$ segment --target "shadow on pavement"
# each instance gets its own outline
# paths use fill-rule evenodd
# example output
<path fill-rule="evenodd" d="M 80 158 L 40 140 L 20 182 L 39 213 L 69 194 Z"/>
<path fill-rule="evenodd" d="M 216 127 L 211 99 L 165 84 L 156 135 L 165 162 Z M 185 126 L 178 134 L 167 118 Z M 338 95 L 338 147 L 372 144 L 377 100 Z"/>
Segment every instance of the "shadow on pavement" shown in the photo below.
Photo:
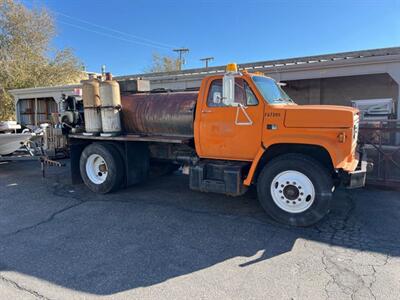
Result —
<path fill-rule="evenodd" d="M 174 175 L 161 177 L 142 186 L 134 187 L 109 195 L 96 195 L 89 192 L 83 185 L 75 186 L 70 185 L 68 168 L 52 170 L 49 177 L 43 180 L 32 170 L 10 164 L 0 168 L 0 222 L 3 228 L 0 237 L 0 271 L 15 271 L 42 279 L 66 288 L 101 295 L 108 295 L 135 288 L 149 286 L 180 276 L 198 271 L 236 257 L 245 257 L 245 262 L 237 266 L 243 268 L 291 251 L 296 240 L 300 238 L 318 241 L 323 243 L 393 256 L 399 256 L 400 231 L 398 230 L 400 215 L 400 193 L 374 190 L 338 191 L 331 214 L 322 222 L 312 228 L 288 228 L 274 222 L 267 217 L 259 205 L 253 191 L 242 197 L 236 198 L 190 191 L 186 176 Z"/>

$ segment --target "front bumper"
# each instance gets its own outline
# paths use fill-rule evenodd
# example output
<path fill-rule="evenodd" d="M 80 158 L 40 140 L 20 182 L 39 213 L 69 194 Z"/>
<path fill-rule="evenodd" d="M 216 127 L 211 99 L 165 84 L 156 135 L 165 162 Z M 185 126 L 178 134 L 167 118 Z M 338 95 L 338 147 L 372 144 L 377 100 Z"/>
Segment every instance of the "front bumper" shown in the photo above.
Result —
<path fill-rule="evenodd" d="M 365 151 L 361 151 L 360 154 L 360 159 L 357 167 L 354 171 L 350 172 L 342 172 L 341 176 L 342 182 L 345 187 L 349 189 L 360 188 L 365 186 L 366 180 L 366 176 L 368 172 L 372 171 L 373 165 L 372 163 L 367 160 L 367 156 Z"/>

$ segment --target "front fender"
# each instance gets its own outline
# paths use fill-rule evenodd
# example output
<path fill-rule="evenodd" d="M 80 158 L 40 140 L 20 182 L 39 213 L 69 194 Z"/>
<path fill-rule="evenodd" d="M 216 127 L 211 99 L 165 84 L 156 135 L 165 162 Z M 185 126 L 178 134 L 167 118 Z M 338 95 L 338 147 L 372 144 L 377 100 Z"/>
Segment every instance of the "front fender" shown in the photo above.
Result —
<path fill-rule="evenodd" d="M 299 144 L 319 146 L 325 149 L 329 154 L 331 158 L 333 166 L 336 168 L 340 168 L 340 166 L 345 158 L 349 154 L 347 149 L 345 149 L 344 144 L 340 144 L 337 140 L 335 132 L 335 139 L 333 139 L 324 135 L 308 135 L 301 137 L 297 135 L 282 135 L 271 138 L 269 138 L 267 142 L 263 142 L 264 148 L 268 148 L 273 145 L 280 144 Z"/>
<path fill-rule="evenodd" d="M 283 144 L 296 144 L 317 146 L 321 147 L 327 151 L 331 159 L 334 169 L 347 168 L 352 168 L 353 166 L 357 166 L 358 161 L 354 160 L 349 161 L 349 152 L 344 145 L 339 143 L 337 140 L 336 135 L 334 140 L 323 135 L 315 135 L 305 136 L 299 137 L 299 135 L 289 134 L 291 135 L 281 135 L 270 138 L 268 138 L 268 141 L 262 145 L 254 158 L 247 177 L 244 181 L 244 185 L 250 186 L 253 180 L 255 173 L 260 162 L 266 150 L 270 147 L 274 145 Z"/>

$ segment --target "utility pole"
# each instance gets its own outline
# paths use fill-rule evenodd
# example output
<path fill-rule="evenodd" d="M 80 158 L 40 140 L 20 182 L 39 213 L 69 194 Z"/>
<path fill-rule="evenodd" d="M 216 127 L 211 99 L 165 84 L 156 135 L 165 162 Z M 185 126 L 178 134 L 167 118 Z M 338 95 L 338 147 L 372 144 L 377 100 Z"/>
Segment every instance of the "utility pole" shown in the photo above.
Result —
<path fill-rule="evenodd" d="M 184 57 L 183 57 L 185 53 L 189 52 L 189 49 L 187 48 L 176 48 L 178 49 L 173 49 L 173 51 L 178 53 L 179 57 L 179 70 L 182 70 L 182 66 L 184 63 Z"/>
<path fill-rule="evenodd" d="M 207 70 L 209 65 L 209 61 L 215 60 L 214 59 L 214 57 L 204 57 L 206 58 L 201 58 L 200 61 L 203 61 L 205 63 L 205 67 Z"/>

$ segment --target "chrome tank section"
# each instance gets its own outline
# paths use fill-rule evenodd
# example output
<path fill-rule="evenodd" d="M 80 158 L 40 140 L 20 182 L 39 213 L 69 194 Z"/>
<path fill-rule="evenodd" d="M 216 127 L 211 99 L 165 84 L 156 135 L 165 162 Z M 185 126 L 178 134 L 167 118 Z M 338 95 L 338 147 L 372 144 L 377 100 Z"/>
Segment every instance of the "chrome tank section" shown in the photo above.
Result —
<path fill-rule="evenodd" d="M 195 107 L 197 100 L 198 92 L 170 92 L 166 93 L 150 93 L 123 95 L 121 99 L 122 109 L 122 122 L 125 132 L 129 134 L 161 135 L 174 136 L 186 136 L 190 137 L 194 135 L 193 131 L 194 115 Z"/>
<path fill-rule="evenodd" d="M 121 131 L 120 111 L 121 105 L 120 88 L 118 82 L 114 80 L 106 80 L 100 83 L 100 98 L 102 103 L 101 110 L 102 129 L 103 133 L 115 135 L 120 133 Z"/>
<path fill-rule="evenodd" d="M 96 79 L 86 80 L 82 81 L 82 96 L 84 108 L 85 127 L 85 131 L 89 133 L 97 134 L 101 132 L 102 128 L 101 120 L 100 107 L 101 106 L 99 88 L 99 81 Z"/>

